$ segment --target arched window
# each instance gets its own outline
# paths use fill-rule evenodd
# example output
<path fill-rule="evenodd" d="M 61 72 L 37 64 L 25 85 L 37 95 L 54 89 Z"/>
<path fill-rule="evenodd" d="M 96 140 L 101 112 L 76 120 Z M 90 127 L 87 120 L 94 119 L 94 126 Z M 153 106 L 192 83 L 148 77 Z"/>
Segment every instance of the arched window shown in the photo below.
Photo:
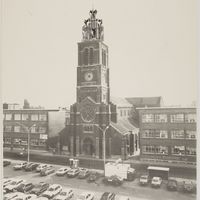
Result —
<path fill-rule="evenodd" d="M 84 59 L 83 57 L 84 61 L 84 65 L 88 65 L 88 57 L 89 51 L 88 53 L 88 48 L 85 48 L 84 53 Z"/>
<path fill-rule="evenodd" d="M 105 67 L 106 65 L 106 51 L 102 49 L 102 63 Z"/>
<path fill-rule="evenodd" d="M 94 51 L 93 48 L 90 48 L 89 55 L 89 64 L 93 64 L 94 55 Z"/>

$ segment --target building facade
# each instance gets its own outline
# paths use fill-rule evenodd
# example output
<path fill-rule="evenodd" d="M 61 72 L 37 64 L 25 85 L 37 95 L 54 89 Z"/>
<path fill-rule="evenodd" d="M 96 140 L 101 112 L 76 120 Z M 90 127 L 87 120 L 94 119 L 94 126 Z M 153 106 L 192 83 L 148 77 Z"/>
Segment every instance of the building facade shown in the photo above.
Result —
<path fill-rule="evenodd" d="M 45 150 L 48 148 L 47 144 L 47 140 L 52 137 L 58 136 L 58 133 L 65 127 L 66 119 L 66 111 L 61 111 L 58 109 L 51 109 L 53 110 L 45 109 L 3 109 L 4 118 L 3 125 L 3 135 L 4 147 L 10 147 L 11 149 L 16 148 L 27 148 L 28 144 L 28 133 L 30 133 L 30 149 L 36 149 Z"/>
<path fill-rule="evenodd" d="M 66 128 L 66 132 L 62 134 L 61 141 L 65 141 L 64 146 L 68 145 L 70 152 L 72 156 L 92 156 L 98 158 L 102 158 L 104 154 L 106 150 L 106 156 L 117 155 L 125 157 L 128 153 L 133 154 L 136 147 L 134 137 L 130 137 L 130 134 L 134 135 L 138 133 L 138 131 L 126 118 L 123 122 L 117 119 L 117 106 L 111 102 L 110 95 L 108 56 L 108 46 L 103 42 L 104 38 L 104 30 L 101 19 L 96 18 L 97 10 L 91 10 L 89 18 L 85 20 L 82 29 L 82 35 L 83 33 L 82 41 L 78 43 L 78 59 L 77 74 L 76 103 L 71 106 L 70 111 L 70 123 Z M 103 148 L 103 144 L 105 144 L 105 149 Z M 104 133 L 105 135 L 105 142 L 104 139 Z"/>
<path fill-rule="evenodd" d="M 173 160 L 191 162 L 196 162 L 196 138 L 197 134 L 196 123 L 196 108 L 191 108 L 171 107 L 167 108 L 163 107 L 158 107 L 156 108 L 151 107 L 147 108 L 138 108 L 139 113 L 140 145 L 140 151 L 141 159 L 152 159 L 169 160 Z"/>

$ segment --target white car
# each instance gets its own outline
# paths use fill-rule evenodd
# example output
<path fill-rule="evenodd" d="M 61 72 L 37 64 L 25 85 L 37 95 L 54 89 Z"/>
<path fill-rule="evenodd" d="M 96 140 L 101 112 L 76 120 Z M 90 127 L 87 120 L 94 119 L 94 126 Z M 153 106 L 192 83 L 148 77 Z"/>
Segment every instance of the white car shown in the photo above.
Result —
<path fill-rule="evenodd" d="M 45 191 L 42 195 L 43 197 L 52 198 L 59 194 L 62 190 L 62 186 L 58 184 L 54 184 L 52 185 L 48 188 L 49 189 Z"/>
<path fill-rule="evenodd" d="M 46 164 L 41 164 L 36 168 L 36 172 L 39 172 L 44 169 L 48 167 L 48 165 Z"/>
<path fill-rule="evenodd" d="M 13 193 L 9 193 L 5 195 L 4 194 L 3 200 L 12 200 L 10 199 L 14 200 L 13 199 L 22 195 L 24 194 L 20 192 L 15 192 Z"/>
<path fill-rule="evenodd" d="M 74 194 L 72 189 L 68 188 L 67 188 L 63 190 L 61 190 L 63 191 L 52 200 L 68 200 L 72 198 Z"/>
<path fill-rule="evenodd" d="M 94 198 L 94 193 L 90 192 L 83 192 L 82 194 L 78 196 L 77 200 L 93 200 Z"/>
<path fill-rule="evenodd" d="M 8 192 L 11 192 L 16 188 L 22 183 L 25 181 L 22 179 L 13 179 L 8 185 L 3 188 Z"/>
<path fill-rule="evenodd" d="M 66 174 L 71 168 L 67 167 L 62 167 L 64 168 L 60 168 L 60 169 L 56 171 L 56 175 L 58 176 L 62 176 Z"/>
<path fill-rule="evenodd" d="M 151 186 L 154 187 L 160 187 L 162 183 L 162 179 L 159 177 L 153 177 L 151 182 Z"/>
<path fill-rule="evenodd" d="M 130 197 L 126 196 L 118 196 L 118 194 L 116 199 L 119 200 L 130 200 Z"/>
<path fill-rule="evenodd" d="M 23 193 L 18 196 L 12 199 L 15 200 L 33 200 L 38 197 L 36 196 L 38 195 L 30 194 L 25 194 Z"/>
<path fill-rule="evenodd" d="M 14 166 L 13 167 L 14 170 L 20 170 L 24 168 L 28 163 L 26 162 L 21 162 L 23 163 L 19 163 Z"/>
<path fill-rule="evenodd" d="M 38 198 L 34 198 L 33 200 L 50 200 L 46 197 L 36 197 Z"/>

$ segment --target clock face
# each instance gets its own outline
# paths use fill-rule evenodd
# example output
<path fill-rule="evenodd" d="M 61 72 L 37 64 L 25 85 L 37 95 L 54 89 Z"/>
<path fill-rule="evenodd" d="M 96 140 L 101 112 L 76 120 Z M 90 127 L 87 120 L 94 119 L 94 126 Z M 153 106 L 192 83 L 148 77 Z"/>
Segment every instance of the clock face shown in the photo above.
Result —
<path fill-rule="evenodd" d="M 94 120 L 96 111 L 95 107 L 94 107 L 90 105 L 84 105 L 80 112 L 81 112 L 81 116 L 82 120 L 86 122 L 90 122 Z"/>
<path fill-rule="evenodd" d="M 85 80 L 87 81 L 91 81 L 93 78 L 93 73 L 91 72 L 86 72 L 84 76 Z"/>

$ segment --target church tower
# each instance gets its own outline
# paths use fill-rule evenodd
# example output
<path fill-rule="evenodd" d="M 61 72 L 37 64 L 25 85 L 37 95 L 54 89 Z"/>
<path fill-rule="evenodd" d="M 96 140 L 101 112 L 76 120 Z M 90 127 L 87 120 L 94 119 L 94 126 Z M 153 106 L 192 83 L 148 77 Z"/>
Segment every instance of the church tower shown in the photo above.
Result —
<path fill-rule="evenodd" d="M 102 152 L 103 130 L 109 125 L 111 118 L 110 90 L 109 81 L 108 52 L 108 46 L 104 42 L 104 29 L 102 24 L 102 20 L 96 18 L 97 10 L 91 10 L 89 13 L 89 18 L 85 20 L 82 29 L 82 41 L 78 43 L 78 59 L 77 74 L 76 103 L 71 106 L 70 111 L 70 149 L 71 155 L 76 156 L 82 155 L 87 156 L 94 156 L 98 158 L 102 158 L 103 153 Z M 106 142 L 109 149 L 109 138 Z M 106 148 L 106 152 L 109 154 L 110 150 Z"/>

